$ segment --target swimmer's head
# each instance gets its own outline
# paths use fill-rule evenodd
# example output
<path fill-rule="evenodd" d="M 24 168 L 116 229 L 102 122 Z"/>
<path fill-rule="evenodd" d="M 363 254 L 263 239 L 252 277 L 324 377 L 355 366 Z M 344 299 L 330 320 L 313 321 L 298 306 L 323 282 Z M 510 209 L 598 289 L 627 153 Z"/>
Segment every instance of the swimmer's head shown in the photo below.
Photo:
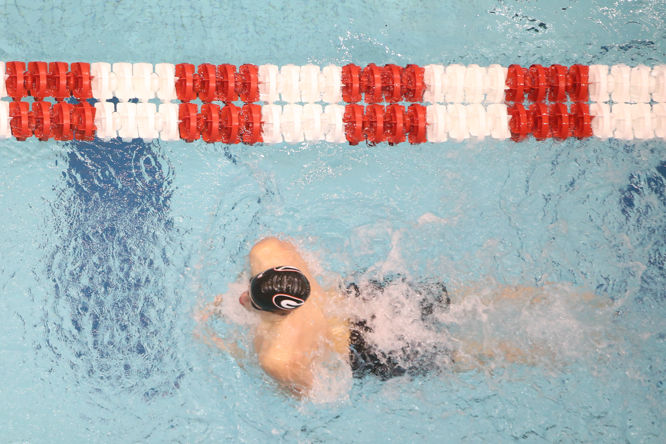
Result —
<path fill-rule="evenodd" d="M 304 274 L 296 268 L 288 266 L 279 266 L 267 270 L 253 277 L 250 282 L 249 297 L 252 306 L 259 310 L 285 314 L 301 306 L 310 295 L 310 285 L 308 280 Z"/>

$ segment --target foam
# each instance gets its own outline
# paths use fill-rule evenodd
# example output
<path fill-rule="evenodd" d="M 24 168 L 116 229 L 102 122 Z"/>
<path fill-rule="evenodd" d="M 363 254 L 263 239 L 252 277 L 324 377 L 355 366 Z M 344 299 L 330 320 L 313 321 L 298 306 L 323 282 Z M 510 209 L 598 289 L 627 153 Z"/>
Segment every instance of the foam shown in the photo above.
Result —
<path fill-rule="evenodd" d="M 353 319 L 364 319 L 372 331 L 363 335 L 367 343 L 408 368 L 414 356 L 426 356 L 437 371 L 467 370 L 474 369 L 491 370 L 515 363 L 533 365 L 554 370 L 582 360 L 592 364 L 603 358 L 606 348 L 618 344 L 613 323 L 614 307 L 610 302 L 567 283 L 546 283 L 542 279 L 539 286 L 507 286 L 490 276 L 474 282 L 461 283 L 455 279 L 455 266 L 445 274 L 441 270 L 415 274 L 410 274 L 410 263 L 403 258 L 402 245 L 413 240 L 402 231 L 390 231 L 391 247 L 384 259 L 367 268 L 363 274 L 355 276 L 355 284 L 359 287 L 360 297 L 348 299 L 348 315 Z M 437 281 L 433 276 L 452 276 L 450 282 L 441 282 L 447 286 L 452 302 L 450 307 L 437 302 Z M 435 217 L 425 215 L 418 223 L 442 223 Z M 424 316 L 422 312 L 423 304 L 432 304 L 432 315 Z M 371 226 L 358 233 L 362 238 L 375 232 Z M 444 259 L 439 265 L 451 268 L 451 264 Z M 483 257 L 489 248 L 486 244 L 479 254 Z M 360 245 L 369 239 L 360 239 Z"/>
<path fill-rule="evenodd" d="M 537 287 L 510 287 L 500 285 L 489 279 L 482 284 L 461 290 L 448 313 L 440 314 L 440 320 L 448 325 L 451 335 L 460 345 L 459 351 L 469 359 L 489 369 L 514 363 L 536 365 L 553 370 L 569 365 L 579 360 L 588 360 L 600 355 L 604 348 L 616 342 L 612 334 L 613 307 L 608 303 L 601 303 L 600 298 L 564 283 L 552 283 Z"/>
<path fill-rule="evenodd" d="M 323 363 L 317 367 L 314 372 L 314 381 L 308 397 L 310 401 L 316 404 L 327 404 L 340 403 L 349 400 L 349 393 L 353 383 L 352 374 L 346 358 L 342 356 L 332 354 L 321 362 Z"/>

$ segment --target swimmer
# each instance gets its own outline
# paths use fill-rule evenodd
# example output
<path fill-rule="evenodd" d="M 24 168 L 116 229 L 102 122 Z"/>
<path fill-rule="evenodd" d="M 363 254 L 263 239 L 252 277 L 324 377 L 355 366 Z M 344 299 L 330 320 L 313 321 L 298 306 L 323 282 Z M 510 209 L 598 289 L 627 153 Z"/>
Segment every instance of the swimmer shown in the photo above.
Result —
<path fill-rule="evenodd" d="M 343 359 L 350 367 L 355 377 L 373 374 L 383 379 L 406 374 L 414 375 L 426 373 L 432 365 L 434 354 L 439 362 L 447 355 L 449 365 L 453 370 L 462 371 L 480 367 L 482 363 L 498 354 L 507 362 L 533 363 L 533 357 L 541 353 L 537 350 L 522 350 L 505 341 L 488 342 L 464 341 L 458 350 L 443 350 L 441 345 L 432 350 L 421 351 L 401 349 L 411 363 L 403 366 L 386 354 L 373 349 L 366 341 L 364 335 L 372 331 L 363 320 L 352 320 L 330 312 L 345 297 L 359 296 L 359 288 L 352 283 L 346 290 L 326 290 L 321 288 L 305 261 L 291 243 L 271 237 L 260 241 L 251 249 L 249 257 L 251 278 L 248 290 L 240 294 L 239 303 L 260 318 L 254 333 L 253 345 L 261 368 L 284 389 L 298 397 L 307 396 L 313 386 L 316 369 L 332 358 Z M 499 290 L 497 299 L 509 301 L 524 299 L 539 302 L 532 289 L 525 287 L 508 287 Z M 199 336 L 205 341 L 231 353 L 241 364 L 243 352 L 237 347 L 222 340 L 209 329 L 207 336 Z M 438 282 L 425 290 L 438 303 L 448 306 L 450 301 L 445 287 Z M 220 295 L 196 317 L 204 324 L 223 300 Z M 433 312 L 433 302 L 421 304 L 422 319 Z"/>
<path fill-rule="evenodd" d="M 251 250 L 249 256 L 252 279 L 248 290 L 240 295 L 239 301 L 246 309 L 256 313 L 260 320 L 254 335 L 253 345 L 262 369 L 288 391 L 298 396 L 307 395 L 313 385 L 315 368 L 332 353 L 346 356 L 349 352 L 350 332 L 346 320 L 325 315 L 324 309 L 327 299 L 334 296 L 320 287 L 303 259 L 292 244 L 275 238 L 266 238 L 257 243 Z M 239 351 L 216 338 L 212 341 L 219 347 L 237 356 Z M 205 310 L 202 320 L 206 320 L 213 306 Z M 217 305 L 221 302 L 218 296 Z"/>

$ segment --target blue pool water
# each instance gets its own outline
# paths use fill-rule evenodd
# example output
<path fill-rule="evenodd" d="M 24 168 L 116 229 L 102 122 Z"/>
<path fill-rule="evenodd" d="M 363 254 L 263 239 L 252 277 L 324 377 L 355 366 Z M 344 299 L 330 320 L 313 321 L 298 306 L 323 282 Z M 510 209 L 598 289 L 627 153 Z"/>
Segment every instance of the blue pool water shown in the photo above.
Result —
<path fill-rule="evenodd" d="M 371 147 L 322 144 L 250 146 L 131 142 L 55 143 L 0 141 L 0 414 L 0 442 L 60 443 L 89 442 L 410 442 L 661 442 L 666 428 L 665 367 L 666 147 L 663 141 L 631 142 L 592 140 L 556 142 L 475 142 Z M 4 3 L 0 15 L 0 60 L 256 63 L 399 63 L 489 64 L 666 63 L 665 7 L 663 1 L 550 1 L 547 6 L 515 1 L 412 1 L 243 3 L 199 2 L 35 2 Z M 219 293 L 225 294 L 224 318 L 211 324 L 220 332 L 249 343 L 249 321 L 234 301 L 247 275 L 247 252 L 259 237 L 278 234 L 292 238 L 322 272 L 324 281 L 353 279 L 361 283 L 396 272 L 412 281 L 445 280 L 453 300 L 451 310 L 440 314 L 446 330 L 426 329 L 427 339 L 449 346 L 462 338 L 508 341 L 526 349 L 540 344 L 530 366 L 490 360 L 467 372 L 446 371 L 414 378 L 348 380 L 331 378 L 320 397 L 303 402 L 282 396 L 250 360 L 242 365 L 193 338 L 195 308 Z M 538 287 L 541 303 L 504 305 L 483 302 L 505 284 Z M 423 331 L 408 314 L 388 311 L 394 331 Z M 387 305 L 409 302 L 407 295 L 395 288 L 386 292 Z M 584 302 L 583 292 L 595 293 L 595 299 Z"/>

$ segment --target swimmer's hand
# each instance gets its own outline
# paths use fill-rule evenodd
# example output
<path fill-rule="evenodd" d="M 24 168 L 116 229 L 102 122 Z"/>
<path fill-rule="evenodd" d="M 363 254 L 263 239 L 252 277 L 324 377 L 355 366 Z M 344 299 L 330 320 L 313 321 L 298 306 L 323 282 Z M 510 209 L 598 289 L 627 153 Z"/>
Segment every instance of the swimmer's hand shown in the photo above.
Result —
<path fill-rule="evenodd" d="M 215 347 L 228 353 L 235 359 L 240 367 L 243 367 L 242 361 L 246 358 L 245 350 L 241 349 L 236 342 L 228 342 L 219 337 L 215 331 L 210 326 L 205 325 L 212 315 L 218 315 L 218 309 L 222 302 L 222 295 L 217 295 L 213 302 L 207 304 L 201 309 L 194 313 L 194 317 L 198 323 L 193 332 L 194 338 L 201 341 L 210 347 Z"/>
<path fill-rule="evenodd" d="M 213 302 L 207 304 L 202 308 L 197 310 L 194 314 L 194 318 L 198 323 L 203 324 L 207 322 L 212 315 L 216 314 L 218 308 L 222 302 L 222 295 L 217 295 Z"/>

